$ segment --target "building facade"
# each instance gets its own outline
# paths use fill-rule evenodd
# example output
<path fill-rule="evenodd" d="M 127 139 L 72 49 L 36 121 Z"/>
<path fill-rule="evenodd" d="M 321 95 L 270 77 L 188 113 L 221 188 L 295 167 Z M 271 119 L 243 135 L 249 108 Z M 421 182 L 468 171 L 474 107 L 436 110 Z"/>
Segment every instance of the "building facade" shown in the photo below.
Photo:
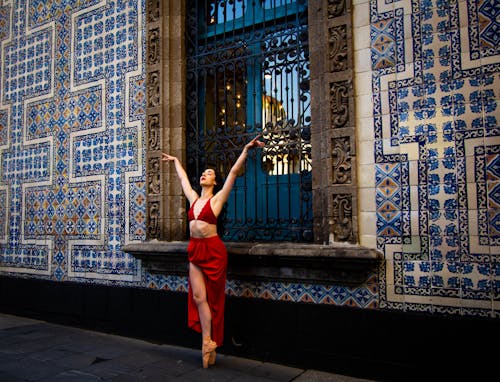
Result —
<path fill-rule="evenodd" d="M 368 375 L 382 375 L 383 364 L 413 369 L 427 353 L 427 340 L 479 348 L 482 342 L 472 342 L 470 333 L 476 329 L 484 340 L 498 325 L 500 310 L 500 147 L 499 128 L 500 68 L 498 4 L 487 0 L 357 0 L 282 0 L 257 2 L 128 0 L 4 1 L 0 5 L 1 74 L 0 127 L 0 273 L 3 310 L 48 317 L 189 345 L 194 341 L 184 330 L 186 215 L 186 204 L 174 172 L 159 160 L 165 151 L 181 157 L 195 182 L 204 165 L 227 166 L 251 136 L 260 132 L 269 146 L 250 159 L 229 207 L 226 230 L 231 265 L 227 284 L 229 352 L 300 364 L 300 357 L 280 355 L 283 347 L 301 344 L 312 366 L 350 370 L 351 359 L 363 360 Z M 399 336 L 410 336 L 415 350 L 399 351 L 381 343 Z M 347 345 L 351 341 L 383 347 L 384 358 Z M 345 346 L 335 352 L 322 343 L 320 329 Z M 291 339 L 280 332 L 279 324 L 297 334 Z M 168 322 L 178 334 L 167 332 L 162 323 Z"/>

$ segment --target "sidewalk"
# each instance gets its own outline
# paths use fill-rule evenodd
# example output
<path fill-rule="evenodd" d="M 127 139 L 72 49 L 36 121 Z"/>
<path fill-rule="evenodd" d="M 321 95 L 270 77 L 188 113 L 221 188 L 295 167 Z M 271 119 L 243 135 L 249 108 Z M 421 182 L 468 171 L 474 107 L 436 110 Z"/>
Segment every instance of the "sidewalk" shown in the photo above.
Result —
<path fill-rule="evenodd" d="M 159 345 L 139 340 L 69 327 L 0 313 L 0 381 L 5 382 L 36 381 L 44 382 L 137 381 L 174 381 L 197 382 L 211 381 L 216 382 L 278 382 L 282 381 L 307 382 L 369 382 L 369 380 L 311 370 L 305 370 L 269 363 L 218 354 L 216 365 L 207 369 L 202 369 L 200 351 L 168 345 Z"/>

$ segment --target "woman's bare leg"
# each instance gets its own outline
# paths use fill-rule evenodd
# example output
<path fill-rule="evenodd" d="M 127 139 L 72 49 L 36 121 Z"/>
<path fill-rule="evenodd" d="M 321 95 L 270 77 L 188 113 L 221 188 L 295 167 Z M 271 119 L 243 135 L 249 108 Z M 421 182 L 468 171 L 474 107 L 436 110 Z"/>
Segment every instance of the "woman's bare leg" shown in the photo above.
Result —
<path fill-rule="evenodd" d="M 204 277 L 202 272 L 199 267 L 191 263 L 190 262 L 189 269 L 189 275 L 194 301 L 197 306 L 199 315 L 202 332 L 202 338 L 211 337 L 211 320 L 212 320 L 210 308 L 208 304 L 206 291 L 206 287 Z"/>
<path fill-rule="evenodd" d="M 202 359 L 203 367 L 206 368 L 215 363 L 215 355 L 216 343 L 211 340 L 211 322 L 212 320 L 210 308 L 208 304 L 205 281 L 202 271 L 198 267 L 191 263 L 190 262 L 189 273 L 190 282 L 193 294 L 193 298 L 197 306 L 202 332 Z"/>

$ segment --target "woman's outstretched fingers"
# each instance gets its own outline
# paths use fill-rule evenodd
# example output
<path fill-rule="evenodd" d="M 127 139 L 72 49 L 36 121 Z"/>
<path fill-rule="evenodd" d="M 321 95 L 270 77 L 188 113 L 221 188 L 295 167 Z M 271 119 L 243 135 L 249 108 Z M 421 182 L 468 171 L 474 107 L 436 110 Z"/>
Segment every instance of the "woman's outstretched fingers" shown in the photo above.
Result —
<path fill-rule="evenodd" d="M 263 135 L 261 134 L 259 134 L 249 142 L 249 147 L 264 147 L 265 145 L 266 144 L 258 139 Z"/>
<path fill-rule="evenodd" d="M 162 161 L 170 161 L 175 159 L 176 158 L 168 154 L 164 153 L 162 153 Z"/>
<path fill-rule="evenodd" d="M 264 147 L 265 145 L 265 143 L 259 140 L 257 140 L 255 141 L 255 145 L 257 145 L 259 147 Z"/>

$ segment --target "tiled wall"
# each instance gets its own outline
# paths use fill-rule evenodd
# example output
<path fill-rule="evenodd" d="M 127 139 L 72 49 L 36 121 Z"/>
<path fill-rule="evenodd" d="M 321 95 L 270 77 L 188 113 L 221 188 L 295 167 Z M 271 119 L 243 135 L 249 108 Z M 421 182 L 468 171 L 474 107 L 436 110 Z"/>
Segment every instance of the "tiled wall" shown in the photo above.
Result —
<path fill-rule="evenodd" d="M 497 315 L 500 285 L 500 247 L 499 90 L 498 11 L 494 1 L 353 0 L 360 217 L 360 238 L 363 245 L 379 248 L 387 258 L 380 271 L 362 287 L 328 286 L 228 281 L 227 294 L 240 296 L 375 308 L 389 308 L 473 315 Z M 0 123 L 0 270 L 1 274 L 180 290 L 187 290 L 186 278 L 148 274 L 135 259 L 120 250 L 124 244 L 145 239 L 144 117 L 145 113 L 144 54 L 144 0 L 119 1 L 35 0 L 31 1 L 4 1 L 0 7 L 1 78 Z"/>
<path fill-rule="evenodd" d="M 500 33 L 498 28 L 499 2 L 485 0 L 453 1 L 432 0 L 406 1 L 367 0 L 357 1 L 354 9 L 358 128 L 361 218 L 361 244 L 376 246 L 385 253 L 386 263 L 380 274 L 380 306 L 398 309 L 471 315 L 497 316 L 500 308 L 500 156 L 499 101 L 500 95 Z"/>
<path fill-rule="evenodd" d="M 105 280 L 109 282 L 130 282 L 141 280 L 136 259 L 121 251 L 121 246 L 131 240 L 139 240 L 145 237 L 144 211 L 143 126 L 144 113 L 143 16 L 144 3 L 136 0 L 99 1 L 59 0 L 53 1 L 4 1 L 0 9 L 0 38 L 2 50 L 0 121 L 1 175 L 0 190 L 0 258 L 3 272 L 18 275 L 32 275 L 60 280 Z"/>

